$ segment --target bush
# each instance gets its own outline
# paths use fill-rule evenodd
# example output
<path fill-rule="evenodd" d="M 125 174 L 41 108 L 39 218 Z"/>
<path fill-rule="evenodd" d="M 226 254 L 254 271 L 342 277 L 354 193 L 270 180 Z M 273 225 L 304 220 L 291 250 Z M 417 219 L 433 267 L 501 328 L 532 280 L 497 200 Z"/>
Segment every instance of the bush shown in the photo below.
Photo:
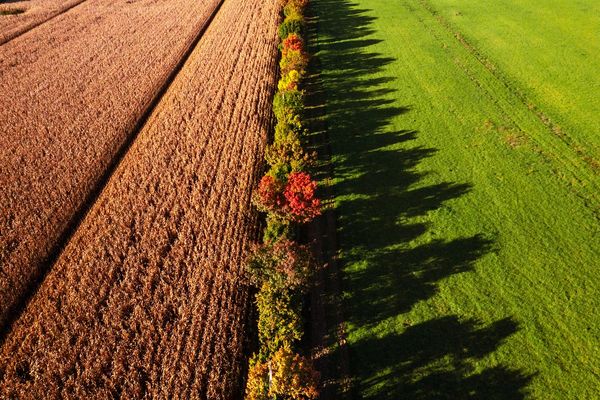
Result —
<path fill-rule="evenodd" d="M 281 347 L 268 361 L 261 361 L 254 357 L 249 372 L 245 395 L 245 400 L 266 400 L 288 398 L 296 400 L 316 399 L 319 394 L 318 386 L 319 374 L 314 368 L 310 360 L 292 352 L 288 347 Z M 269 383 L 270 374 L 272 378 Z"/>
<path fill-rule="evenodd" d="M 294 16 L 286 17 L 282 23 L 279 27 L 279 37 L 283 40 L 291 34 L 295 34 L 302 35 L 304 28 L 304 18 L 300 15 L 292 15 Z"/>
<path fill-rule="evenodd" d="M 297 222 L 308 222 L 317 216 L 321 213 L 320 201 L 315 195 L 317 183 L 313 181 L 308 173 L 302 172 L 292 172 L 289 176 L 284 192 L 284 196 L 286 201 L 286 207 L 291 216 L 291 219 Z"/>
<path fill-rule="evenodd" d="M 302 18 L 303 10 L 296 2 L 290 1 L 283 8 L 283 13 L 286 18 L 289 18 L 298 19 Z"/>
<path fill-rule="evenodd" d="M 273 110 L 278 121 L 285 121 L 292 120 L 299 117 L 304 109 L 303 96 L 303 92 L 296 90 L 290 90 L 283 92 L 279 92 L 275 94 L 273 102 Z"/>
<path fill-rule="evenodd" d="M 246 385 L 245 400 L 271 400 L 272 397 L 269 394 L 269 368 L 267 362 L 262 362 L 255 356 L 250 361 L 250 368 L 248 373 L 248 377 Z"/>
<path fill-rule="evenodd" d="M 308 173 L 304 172 L 291 172 L 287 177 L 287 183 L 282 176 L 285 174 L 278 175 L 272 172 L 262 178 L 258 188 L 253 197 L 253 201 L 259 210 L 274 214 L 283 219 L 299 223 L 306 223 L 321 213 L 319 200 L 315 195 L 317 183 L 313 181 Z"/>
<path fill-rule="evenodd" d="M 295 342 L 300 340 L 302 336 L 301 300 L 299 295 L 289 290 L 280 290 L 276 289 L 268 283 L 265 283 L 260 290 L 256 297 L 256 302 L 258 310 L 258 327 L 261 356 L 270 356 L 283 346 L 290 346 Z"/>
<path fill-rule="evenodd" d="M 288 5 L 292 5 L 295 7 L 296 7 L 301 10 L 307 6 L 309 1 L 307 0 L 288 0 L 286 4 Z"/>
<path fill-rule="evenodd" d="M 304 132 L 299 116 L 291 113 L 287 113 L 280 117 L 275 127 L 274 141 L 288 140 L 290 136 L 296 137 L 300 137 Z"/>
<path fill-rule="evenodd" d="M 267 216 L 266 227 L 263 236 L 263 242 L 267 243 L 282 238 L 289 238 L 291 235 L 291 229 L 289 221 L 278 216 L 274 214 L 268 214 Z"/>
<path fill-rule="evenodd" d="M 296 34 L 291 34 L 283 40 L 281 46 L 282 50 L 303 50 L 304 48 L 304 44 L 302 38 Z"/>
<path fill-rule="evenodd" d="M 311 399 L 315 399 L 319 396 L 318 386 L 319 374 L 308 359 L 292 352 L 289 348 L 284 347 L 278 350 L 270 361 L 272 377 L 271 385 L 269 389 L 269 394 L 287 396 L 293 400 Z"/>
<path fill-rule="evenodd" d="M 274 212 L 284 208 L 286 200 L 283 194 L 285 187 L 285 182 L 282 181 L 271 175 L 267 174 L 260 181 L 258 188 L 253 197 L 253 201 L 259 210 L 265 212 Z"/>
<path fill-rule="evenodd" d="M 273 290 L 291 290 L 302 292 L 308 287 L 310 279 L 314 273 L 315 265 L 309 249 L 305 246 L 301 246 L 287 238 L 280 238 L 280 239 L 260 245 L 254 247 L 251 255 L 246 262 L 246 272 L 251 283 L 258 287 L 268 283 Z"/>
<path fill-rule="evenodd" d="M 287 175 L 292 172 L 297 172 L 305 170 L 309 165 L 313 164 L 314 154 L 307 154 L 304 150 L 297 134 L 293 132 L 288 132 L 286 136 L 282 135 L 277 141 L 267 147 L 265 153 L 265 159 L 272 169 L 282 170 Z"/>
<path fill-rule="evenodd" d="M 298 90 L 299 81 L 301 77 L 299 72 L 295 70 L 290 70 L 287 74 L 283 75 L 278 84 L 278 90 L 283 91 Z"/>
<path fill-rule="evenodd" d="M 302 50 L 287 49 L 283 49 L 281 58 L 280 63 L 280 69 L 283 76 L 293 70 L 298 71 L 301 76 L 305 74 L 309 59 L 308 54 Z"/>

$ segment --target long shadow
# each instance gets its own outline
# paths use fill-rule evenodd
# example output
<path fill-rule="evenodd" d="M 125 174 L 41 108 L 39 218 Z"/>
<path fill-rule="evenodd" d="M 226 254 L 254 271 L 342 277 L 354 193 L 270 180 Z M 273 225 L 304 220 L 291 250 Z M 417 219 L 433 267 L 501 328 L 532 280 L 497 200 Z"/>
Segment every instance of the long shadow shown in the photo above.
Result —
<path fill-rule="evenodd" d="M 494 248 L 494 239 L 479 235 L 454 239 L 439 237 L 417 246 L 409 243 L 425 234 L 434 235 L 434 229 L 425 220 L 429 212 L 445 207 L 444 203 L 463 196 L 472 189 L 469 182 L 440 182 L 426 186 L 421 182 L 426 175 L 417 168 L 424 159 L 435 156 L 437 149 L 419 146 L 415 142 L 420 132 L 409 128 L 394 132 L 390 127 L 395 117 L 412 112 L 410 105 L 398 106 L 396 101 L 401 95 L 390 84 L 395 78 L 384 74 L 386 66 L 397 61 L 393 58 L 368 49 L 383 40 L 373 37 L 375 18 L 351 0 L 313 0 L 311 12 L 315 19 L 310 25 L 311 36 L 319 36 L 318 45 L 312 50 L 318 60 L 315 74 L 320 84 L 307 87 L 312 99 L 320 99 L 320 103 L 313 105 L 311 114 L 322 115 L 316 126 L 323 126 L 315 135 L 327 135 L 332 155 L 330 160 L 334 174 L 333 192 L 340 237 L 345 316 L 351 330 L 362 332 L 359 339 L 350 342 L 350 361 L 357 398 L 408 399 L 469 398 L 514 399 L 523 398 L 530 376 L 501 365 L 482 370 L 474 370 L 473 362 L 493 352 L 519 328 L 510 316 L 485 327 L 477 320 L 463 320 L 454 315 L 445 315 L 414 325 L 396 326 L 397 317 L 412 310 L 416 303 L 432 298 L 437 292 L 439 281 L 449 276 L 472 271 L 477 260 Z M 388 323 L 388 328 L 381 328 L 381 323 Z M 370 335 L 377 326 L 377 335 Z"/>
<path fill-rule="evenodd" d="M 363 340 L 353 346 L 353 353 L 366 353 L 382 345 L 386 350 L 375 362 L 367 360 L 361 364 L 363 398 L 401 399 L 523 399 L 525 395 L 524 388 L 533 377 L 514 369 L 499 365 L 479 371 L 473 369 L 472 362 L 483 357 L 492 352 L 509 336 L 517 331 L 518 325 L 510 318 L 502 319 L 488 326 L 483 326 L 478 320 L 468 320 L 460 321 L 456 316 L 447 316 L 430 320 L 408 328 L 401 334 L 392 334 L 384 337 Z"/>

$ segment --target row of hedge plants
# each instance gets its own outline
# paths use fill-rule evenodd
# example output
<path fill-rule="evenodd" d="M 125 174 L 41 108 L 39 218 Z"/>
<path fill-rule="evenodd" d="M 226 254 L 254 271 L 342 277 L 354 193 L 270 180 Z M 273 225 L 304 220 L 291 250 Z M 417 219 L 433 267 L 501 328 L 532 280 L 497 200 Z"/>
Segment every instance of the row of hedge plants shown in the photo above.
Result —
<path fill-rule="evenodd" d="M 317 183 L 311 176 L 310 171 L 316 156 L 307 151 L 305 145 L 307 132 L 303 125 L 304 101 L 303 80 L 306 74 L 309 58 L 305 45 L 304 34 L 306 24 L 304 13 L 308 0 L 283 0 L 281 5 L 284 17 L 279 29 L 281 59 L 279 63 L 280 77 L 273 101 L 273 110 L 277 121 L 271 144 L 266 147 L 265 158 L 269 168 L 253 194 L 253 202 L 259 210 L 267 214 L 263 242 L 254 246 L 246 263 L 247 280 L 258 289 L 257 296 L 259 349 L 251 358 L 247 381 L 245 399 L 250 400 L 316 399 L 319 394 L 319 375 L 309 358 L 299 354 L 299 344 L 303 335 L 302 306 L 304 297 L 310 286 L 317 265 L 308 247 L 297 243 L 298 233 L 301 226 L 311 221 L 321 213 L 321 203 L 316 195 Z"/>

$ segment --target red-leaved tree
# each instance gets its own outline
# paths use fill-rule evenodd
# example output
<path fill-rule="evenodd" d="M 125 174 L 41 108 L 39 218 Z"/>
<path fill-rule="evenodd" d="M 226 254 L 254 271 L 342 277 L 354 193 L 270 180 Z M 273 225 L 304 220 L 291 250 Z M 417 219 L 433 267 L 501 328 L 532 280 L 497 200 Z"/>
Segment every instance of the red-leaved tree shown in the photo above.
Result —
<path fill-rule="evenodd" d="M 261 211 L 271 212 L 290 221 L 302 223 L 308 222 L 317 216 L 321 214 L 321 204 L 315 193 L 317 186 L 316 181 L 313 181 L 308 173 L 304 172 L 291 172 L 287 178 L 287 182 L 284 182 L 270 175 L 265 175 L 261 180 L 257 191 L 254 197 L 254 202 Z"/>
<path fill-rule="evenodd" d="M 303 50 L 303 42 L 299 35 L 292 33 L 286 38 L 282 41 L 282 46 L 283 50 Z"/>
<path fill-rule="evenodd" d="M 320 200 L 315 195 L 317 185 L 316 181 L 313 181 L 308 173 L 304 172 L 293 172 L 289 175 L 287 184 L 284 191 L 284 196 L 286 200 L 288 210 L 294 220 L 298 222 L 307 222 L 321 214 L 321 207 Z"/>

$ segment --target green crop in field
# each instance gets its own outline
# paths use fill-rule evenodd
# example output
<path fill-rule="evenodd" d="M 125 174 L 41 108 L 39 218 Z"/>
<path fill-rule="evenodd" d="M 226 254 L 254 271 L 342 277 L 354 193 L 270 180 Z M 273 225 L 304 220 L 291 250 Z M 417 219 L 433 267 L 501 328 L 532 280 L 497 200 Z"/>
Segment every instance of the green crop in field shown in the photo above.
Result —
<path fill-rule="evenodd" d="M 318 54 L 327 110 L 326 121 L 333 151 L 335 204 L 339 221 L 345 308 L 352 369 L 359 398 L 386 399 L 488 398 L 600 399 L 600 222 L 600 134 L 599 127 L 600 3 L 589 1 L 530 0 L 485 1 L 313 0 L 313 11 L 318 17 Z"/>

